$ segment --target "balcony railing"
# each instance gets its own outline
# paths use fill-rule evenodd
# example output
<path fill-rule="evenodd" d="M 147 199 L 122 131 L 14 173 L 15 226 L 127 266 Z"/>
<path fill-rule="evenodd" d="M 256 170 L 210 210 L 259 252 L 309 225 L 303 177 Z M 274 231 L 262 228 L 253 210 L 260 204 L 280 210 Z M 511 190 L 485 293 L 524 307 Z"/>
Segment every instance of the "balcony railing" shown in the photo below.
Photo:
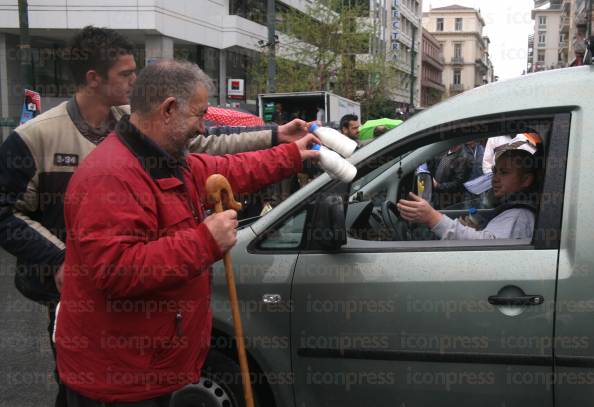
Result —
<path fill-rule="evenodd" d="M 450 92 L 463 92 L 464 90 L 464 85 L 462 84 L 451 84 L 449 88 L 450 88 Z"/>
<path fill-rule="evenodd" d="M 563 41 L 559 42 L 559 48 L 562 49 L 569 47 L 568 46 L 568 45 L 567 41 Z"/>
<path fill-rule="evenodd" d="M 570 24 L 569 18 L 565 16 L 561 16 L 560 20 L 560 24 L 559 27 L 560 31 L 567 31 L 569 28 L 569 22 Z"/>
<path fill-rule="evenodd" d="M 451 64 L 457 65 L 461 65 L 464 64 L 464 60 L 463 57 L 459 56 L 453 56 L 451 60 Z"/>

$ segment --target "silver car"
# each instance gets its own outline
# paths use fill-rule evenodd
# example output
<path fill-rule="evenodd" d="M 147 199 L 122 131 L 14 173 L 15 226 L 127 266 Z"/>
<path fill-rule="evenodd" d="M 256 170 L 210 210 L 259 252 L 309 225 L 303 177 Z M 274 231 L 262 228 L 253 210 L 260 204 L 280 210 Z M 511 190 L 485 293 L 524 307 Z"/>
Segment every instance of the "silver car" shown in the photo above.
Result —
<path fill-rule="evenodd" d="M 256 221 L 243 227 L 232 252 L 254 389 L 259 406 L 462 406 L 533 407 L 591 405 L 594 401 L 594 210 L 594 159 L 594 68 L 586 66 L 533 74 L 476 88 L 420 113 L 358 151 L 349 159 L 359 170 L 352 184 L 340 183 L 323 174 Z M 534 235 L 529 239 L 439 241 L 428 229 L 401 220 L 393 204 L 423 183 L 416 167 L 455 145 L 524 132 L 537 133 L 542 140 L 543 169 Z M 222 261 L 214 269 L 212 306 L 214 322 L 212 348 L 200 382 L 177 392 L 174 405 L 243 406 L 242 391 Z M 440 210 L 454 219 L 467 213 L 471 205 L 487 218 L 494 210 L 490 200 L 471 196 L 459 203 Z M 425 184 L 424 197 L 431 199 L 429 186 Z"/>

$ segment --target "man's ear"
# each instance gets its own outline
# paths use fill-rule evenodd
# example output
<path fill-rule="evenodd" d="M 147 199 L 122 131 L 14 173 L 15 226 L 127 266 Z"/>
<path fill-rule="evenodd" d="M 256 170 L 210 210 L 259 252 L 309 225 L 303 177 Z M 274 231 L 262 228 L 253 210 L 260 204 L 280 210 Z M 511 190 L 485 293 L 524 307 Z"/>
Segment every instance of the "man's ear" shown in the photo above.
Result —
<path fill-rule="evenodd" d="M 90 70 L 86 72 L 86 83 L 90 88 L 94 88 L 98 87 L 101 83 L 102 82 L 102 78 L 97 71 L 93 70 Z"/>
<path fill-rule="evenodd" d="M 159 109 L 160 116 L 162 117 L 165 123 L 166 123 L 170 120 L 175 109 L 177 109 L 177 102 L 175 97 L 168 97 L 160 104 Z"/>

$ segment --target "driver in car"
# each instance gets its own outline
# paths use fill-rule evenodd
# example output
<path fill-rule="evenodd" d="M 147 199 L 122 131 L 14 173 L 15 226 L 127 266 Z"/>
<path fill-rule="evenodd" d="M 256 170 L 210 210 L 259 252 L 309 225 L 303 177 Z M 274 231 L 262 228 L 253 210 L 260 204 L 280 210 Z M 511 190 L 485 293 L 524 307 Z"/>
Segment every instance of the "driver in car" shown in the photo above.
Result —
<path fill-rule="evenodd" d="M 403 219 L 426 225 L 442 240 L 504 239 L 518 239 L 531 238 L 533 233 L 537 203 L 537 161 L 532 153 L 523 149 L 505 149 L 497 156 L 492 183 L 493 194 L 499 202 L 485 228 L 476 227 L 466 219 L 452 219 L 436 210 L 425 200 L 411 192 L 411 200 L 400 199 L 397 207 Z"/>

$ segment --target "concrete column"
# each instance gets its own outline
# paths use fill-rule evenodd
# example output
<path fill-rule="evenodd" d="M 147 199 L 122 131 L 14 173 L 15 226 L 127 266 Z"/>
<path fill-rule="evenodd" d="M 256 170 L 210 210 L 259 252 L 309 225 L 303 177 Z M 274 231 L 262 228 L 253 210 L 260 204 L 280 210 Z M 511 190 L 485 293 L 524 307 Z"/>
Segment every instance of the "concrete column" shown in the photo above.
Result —
<path fill-rule="evenodd" d="M 171 38 L 160 35 L 147 35 L 145 41 L 145 63 L 148 64 L 157 61 L 161 59 L 173 59 L 174 55 L 174 46 L 173 39 Z"/>
<path fill-rule="evenodd" d="M 219 55 L 219 104 L 224 107 L 227 102 L 227 85 L 226 62 L 226 50 L 220 50 Z"/>
<path fill-rule="evenodd" d="M 5 118 L 9 116 L 9 96 L 8 67 L 8 56 L 6 38 L 5 34 L 0 33 L 0 117 Z M 0 141 L 4 141 L 8 135 L 10 129 L 7 127 L 2 127 L 0 134 Z"/>

